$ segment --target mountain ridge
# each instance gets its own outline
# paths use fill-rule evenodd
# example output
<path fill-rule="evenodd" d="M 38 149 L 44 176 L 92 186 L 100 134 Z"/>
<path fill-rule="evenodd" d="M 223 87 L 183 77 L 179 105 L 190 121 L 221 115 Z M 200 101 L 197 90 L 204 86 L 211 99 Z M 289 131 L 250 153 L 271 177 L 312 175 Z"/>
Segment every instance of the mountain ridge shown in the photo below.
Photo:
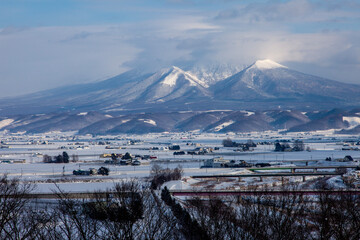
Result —
<path fill-rule="evenodd" d="M 175 66 L 150 73 L 146 73 L 136 70 L 131 70 L 103 81 L 57 88 L 17 97 L 0 100 L 0 116 L 7 116 L 13 114 L 26 113 L 30 114 L 39 113 L 47 113 L 55 111 L 115 111 L 119 110 L 124 112 L 143 111 L 151 112 L 160 110 L 171 111 L 224 109 L 237 110 L 249 108 L 256 110 L 275 109 L 279 107 L 286 109 L 311 109 L 315 108 L 328 109 L 332 108 L 335 104 L 340 107 L 347 106 L 355 107 L 356 103 L 360 101 L 360 85 L 342 83 L 302 73 L 288 68 L 271 60 L 267 59 L 257 61 L 240 71 L 224 79 L 215 81 L 210 78 L 207 83 L 203 78 L 206 74 L 202 73 L 200 78 L 190 71 L 185 71 Z M 224 68 L 225 74 L 216 73 L 220 76 L 225 76 L 234 69 Z"/>
<path fill-rule="evenodd" d="M 135 113 L 124 115 L 113 114 L 111 115 L 99 112 L 86 112 L 74 114 L 70 112 L 30 115 L 21 115 L 11 118 L 0 118 L 0 131 L 4 131 L 14 133 L 43 133 L 55 131 L 76 131 L 80 134 L 106 135 L 121 134 L 141 134 L 155 132 L 189 132 L 232 133 L 243 133 L 265 131 L 302 132 L 325 130 L 334 130 L 334 132 L 342 134 L 358 134 L 360 125 L 360 112 L 352 113 L 352 110 L 344 110 L 339 109 L 327 111 L 302 112 L 295 110 L 247 111 L 192 111 L 160 113 Z"/>
<path fill-rule="evenodd" d="M 202 72 L 197 76 L 196 71 L 184 70 L 175 66 L 148 73 L 136 70 L 129 71 L 103 81 L 62 87 L 23 96 L 0 100 L 0 116 L 3 120 L 4 129 L 8 129 L 28 131 L 42 131 L 54 129 L 48 124 L 56 125 L 60 129 L 73 129 L 84 133 L 87 127 L 102 121 L 110 123 L 112 132 L 131 131 L 188 131 L 196 130 L 220 132 L 254 130 L 271 130 L 284 128 L 293 131 L 310 130 L 333 127 L 347 130 L 350 126 L 342 117 L 349 119 L 355 114 L 341 112 L 345 109 L 359 109 L 360 95 L 360 85 L 342 83 L 298 72 L 271 60 L 259 60 L 237 72 L 233 74 L 235 68 L 219 67 L 214 74 Z M 23 122 L 23 126 L 16 127 L 16 123 L 8 119 L 25 119 L 27 115 L 33 122 L 40 121 L 32 124 Z M 142 114 L 161 116 L 170 121 L 170 124 L 158 117 L 154 120 L 146 117 L 136 118 Z M 82 112 L 94 112 L 94 117 L 80 118 L 75 115 Z M 327 113 L 328 109 L 333 109 L 335 106 L 343 110 L 339 112 L 335 111 Z M 255 112 L 250 116 L 246 116 L 241 112 L 245 110 Z M 72 121 L 77 127 L 65 127 L 61 120 L 70 126 Z M 122 116 L 131 116 L 128 122 L 123 122 Z M 322 114 L 333 116 L 323 116 L 314 111 L 326 111 Z M 213 76 L 208 81 L 204 81 L 204 76 Z M 110 120 L 105 115 L 114 115 L 114 119 Z M 44 114 L 49 117 L 37 117 L 37 114 Z M 266 114 L 268 110 L 273 111 L 272 115 Z M 83 125 L 74 121 L 84 121 Z M 172 121 L 177 115 L 178 121 Z M 151 124 L 158 121 L 159 125 Z M 111 132 L 110 129 L 101 132 Z M 189 118 L 183 119 L 186 114 Z M 115 122 L 119 128 L 114 127 Z M 305 116 L 302 112 L 308 112 Z M 213 78 L 216 74 L 217 79 Z"/>

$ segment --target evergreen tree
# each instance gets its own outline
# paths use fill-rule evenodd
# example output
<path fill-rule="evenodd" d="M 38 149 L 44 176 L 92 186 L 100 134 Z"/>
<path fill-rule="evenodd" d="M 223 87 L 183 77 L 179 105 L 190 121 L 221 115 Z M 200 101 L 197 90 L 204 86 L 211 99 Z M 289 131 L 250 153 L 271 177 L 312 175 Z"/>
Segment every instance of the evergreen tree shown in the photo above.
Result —
<path fill-rule="evenodd" d="M 63 162 L 64 163 L 69 163 L 69 157 L 68 153 L 64 151 L 62 154 Z"/>

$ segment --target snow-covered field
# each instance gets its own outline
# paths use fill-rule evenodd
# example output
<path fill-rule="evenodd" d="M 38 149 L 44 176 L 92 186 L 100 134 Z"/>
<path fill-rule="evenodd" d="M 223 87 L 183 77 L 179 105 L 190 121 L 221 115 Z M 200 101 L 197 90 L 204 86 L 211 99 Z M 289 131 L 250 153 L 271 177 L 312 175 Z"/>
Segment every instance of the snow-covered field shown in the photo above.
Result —
<path fill-rule="evenodd" d="M 233 168 L 216 168 L 212 169 L 200 168 L 203 164 L 203 160 L 221 156 L 226 160 L 244 160 L 250 163 L 269 162 L 284 166 L 291 164 L 304 165 L 307 159 L 309 165 L 344 165 L 349 163 L 334 161 L 329 162 L 324 159 L 330 157 L 334 160 L 342 159 L 349 154 L 357 161 L 360 157 L 360 151 L 353 150 L 349 151 L 342 150 L 344 143 L 348 145 L 350 139 L 354 142 L 360 141 L 358 136 L 341 136 L 328 134 L 316 134 L 310 135 L 303 133 L 298 133 L 290 135 L 282 135 L 275 132 L 262 132 L 264 133 L 240 134 L 211 134 L 181 133 L 111 136 L 94 137 L 88 136 L 78 136 L 71 133 L 55 133 L 39 135 L 9 135 L 5 134 L 1 135 L 2 142 L 0 150 L 0 174 L 6 174 L 10 177 L 16 177 L 23 181 L 28 181 L 36 183 L 38 192 L 50 192 L 56 188 L 54 182 L 62 189 L 68 191 L 82 191 L 103 190 L 113 186 L 116 182 L 131 178 L 145 179 L 149 177 L 152 166 L 156 163 L 164 168 L 174 168 L 180 165 L 184 170 L 184 177 L 182 181 L 169 182 L 167 184 L 170 189 L 185 189 L 197 187 L 202 187 L 199 180 L 195 180 L 189 177 L 195 175 L 228 174 L 243 173 L 245 169 Z M 124 154 L 128 152 L 135 155 L 150 155 L 157 158 L 150 160 L 141 160 L 141 166 L 124 166 L 104 163 L 109 157 L 101 157 L 102 154 Z M 296 152 L 274 152 L 274 140 L 292 140 L 296 139 L 303 140 L 308 151 Z M 250 139 L 257 143 L 262 142 L 268 143 L 257 146 L 253 151 L 243 152 L 239 151 L 235 148 L 222 148 L 222 141 L 228 137 L 237 142 L 245 142 Z M 201 155 L 173 155 L 173 151 L 165 150 L 169 145 L 180 145 L 181 151 L 188 151 L 203 147 L 220 148 L 209 154 Z M 71 160 L 73 155 L 78 156 L 78 162 L 63 164 L 57 164 L 43 163 L 43 155 L 56 156 L 65 151 L 69 154 Z M 110 168 L 110 176 L 97 175 L 91 176 L 76 176 L 72 174 L 73 170 L 94 168 L 98 169 L 101 165 Z M 255 179 L 250 178 L 245 180 L 240 184 L 236 182 L 207 183 L 216 189 L 240 186 L 246 184 L 257 184 Z M 279 179 L 266 179 L 266 184 L 275 184 Z"/>

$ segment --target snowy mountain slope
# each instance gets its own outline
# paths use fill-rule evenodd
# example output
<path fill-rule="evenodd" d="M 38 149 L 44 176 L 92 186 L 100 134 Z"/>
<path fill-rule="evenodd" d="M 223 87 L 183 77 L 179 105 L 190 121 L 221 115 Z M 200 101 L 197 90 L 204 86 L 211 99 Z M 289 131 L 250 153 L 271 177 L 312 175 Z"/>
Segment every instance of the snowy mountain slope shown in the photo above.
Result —
<path fill-rule="evenodd" d="M 296 126 L 310 122 L 310 120 L 306 114 L 302 112 L 294 110 L 283 111 L 279 110 L 277 111 L 266 112 L 266 115 L 270 116 L 270 117 L 274 120 L 269 123 L 276 129 L 289 129 Z"/>
<path fill-rule="evenodd" d="M 343 129 L 339 131 L 336 132 L 339 134 L 345 134 L 356 135 L 360 134 L 360 125 L 358 126 L 357 126 L 353 128 L 347 129 Z"/>
<path fill-rule="evenodd" d="M 23 96 L 14 97 L 0 100 L 0 115 L 5 116 L 15 114 L 25 114 L 57 112 L 70 110 L 73 111 L 89 111 L 98 110 L 118 102 L 122 103 L 130 100 L 123 97 L 132 89 L 135 83 L 140 82 L 150 76 L 150 74 L 146 74 L 133 70 L 134 71 L 129 71 L 104 81 L 61 87 Z"/>
<path fill-rule="evenodd" d="M 260 112 L 256 112 L 253 114 L 248 114 L 248 112 L 242 111 L 235 111 L 230 113 L 226 116 L 222 118 L 218 121 L 206 127 L 204 131 L 211 132 L 216 132 L 220 133 L 229 132 L 243 132 L 260 131 L 270 130 L 274 129 L 269 124 L 267 116 Z"/>
<path fill-rule="evenodd" d="M 19 132 L 38 133 L 54 131 L 76 131 L 89 125 L 102 120 L 110 118 L 110 116 L 106 115 L 96 112 L 89 112 L 81 114 L 63 113 L 57 114 L 52 114 L 33 116 L 29 118 L 27 117 L 24 118 L 22 117 L 17 118 L 16 122 L 5 127 L 6 130 L 13 132 Z"/>
<path fill-rule="evenodd" d="M 98 135 L 107 134 L 135 133 L 139 134 L 153 132 L 174 132 L 193 131 L 223 133 L 232 132 L 247 132 L 271 130 L 281 130 L 286 129 L 293 132 L 299 132 L 335 129 L 343 129 L 342 133 L 357 133 L 360 125 L 356 126 L 355 122 L 359 120 L 357 115 L 348 110 L 335 109 L 330 111 L 302 112 L 291 110 L 255 111 L 206 111 L 194 112 L 196 111 L 145 113 L 121 114 L 114 113 L 110 114 L 99 112 L 85 112 L 79 113 L 67 112 L 46 114 L 26 115 L 14 116 L 9 122 L 9 118 L 2 119 L 1 121 L 7 120 L 1 131 L 6 130 L 14 133 L 18 132 L 39 133 L 54 131 L 77 131 L 81 134 L 96 134 Z"/>
<path fill-rule="evenodd" d="M 218 121 L 229 114 L 229 112 L 227 111 L 208 111 L 206 112 L 200 113 L 195 115 L 184 121 L 179 122 L 175 127 L 177 131 L 187 131 L 202 130 L 205 126 L 210 125 Z"/>
<path fill-rule="evenodd" d="M 147 88 L 136 98 L 135 102 L 142 102 L 146 103 L 163 102 L 174 100 L 179 98 L 183 101 L 189 98 L 207 97 L 211 95 L 207 90 L 208 86 L 206 83 L 200 80 L 196 77 L 184 71 L 177 67 L 172 66 L 170 69 L 166 69 L 158 73 L 154 74 L 151 78 L 152 82 L 149 81 Z M 133 89 L 139 89 L 136 85 Z"/>
<path fill-rule="evenodd" d="M 331 109 L 335 106 L 342 107 L 352 107 L 359 106 L 360 98 L 360 85 L 342 83 L 313 76 L 298 72 L 270 60 L 260 60 L 239 72 L 233 75 L 236 68 L 217 67 L 211 68 L 195 68 L 185 71 L 177 67 L 173 67 L 149 73 L 133 70 L 124 73 L 104 81 L 58 88 L 18 97 L 4 99 L 0 99 L 0 116 L 12 118 L 12 116 L 20 114 L 29 114 L 69 112 L 84 112 L 99 111 L 123 114 L 164 112 L 220 110 L 224 109 L 236 111 L 245 109 L 259 111 L 278 109 L 282 110 L 287 109 L 306 111 Z M 307 120 L 294 115 L 293 122 L 289 128 Z M 281 122 L 274 122 L 274 126 L 280 127 Z M 210 116 L 208 121 L 212 121 Z"/>
<path fill-rule="evenodd" d="M 328 114 L 322 117 L 320 117 L 306 123 L 295 126 L 289 129 L 290 132 L 300 132 L 313 131 L 319 130 L 340 129 L 345 129 L 349 127 L 350 126 L 348 122 L 347 121 L 343 121 L 343 115 L 338 113 L 334 113 L 332 114 Z"/>
<path fill-rule="evenodd" d="M 198 65 L 185 67 L 184 69 L 188 72 L 209 85 L 212 85 L 229 77 L 239 72 L 245 68 L 246 67 L 242 67 L 235 65 L 217 63 L 219 64 Z"/>
<path fill-rule="evenodd" d="M 160 113 L 138 114 L 131 114 L 123 116 L 116 117 L 109 119 L 102 120 L 88 126 L 79 130 L 79 134 L 108 134 L 131 133 L 139 133 L 156 132 L 175 131 L 174 126 L 179 122 L 181 122 L 196 114 L 191 112 L 183 113 L 173 112 L 175 113 Z"/>
<path fill-rule="evenodd" d="M 336 102 L 342 104 L 360 100 L 360 86 L 353 84 L 346 84 L 298 72 L 288 68 L 270 60 L 259 60 L 250 66 L 242 71 L 216 84 L 212 87 L 215 97 L 220 99 L 243 100 L 277 100 L 281 103 L 289 103 L 293 102 L 300 103 L 306 103 L 316 102 L 325 103 Z"/>
<path fill-rule="evenodd" d="M 181 102 L 187 100 L 196 101 L 200 98 L 209 99 L 212 94 L 207 90 L 208 85 L 194 76 L 176 67 L 173 67 L 153 73 L 143 73 L 136 71 L 129 71 L 107 80 L 99 82 L 63 87 L 19 97 L 0 100 L 0 115 L 7 116 L 14 114 L 25 113 L 47 113 L 55 111 L 66 111 L 70 110 L 81 111 L 104 110 L 120 109 L 127 104 L 134 108 L 143 104 L 154 103 L 158 103 L 177 100 Z"/>

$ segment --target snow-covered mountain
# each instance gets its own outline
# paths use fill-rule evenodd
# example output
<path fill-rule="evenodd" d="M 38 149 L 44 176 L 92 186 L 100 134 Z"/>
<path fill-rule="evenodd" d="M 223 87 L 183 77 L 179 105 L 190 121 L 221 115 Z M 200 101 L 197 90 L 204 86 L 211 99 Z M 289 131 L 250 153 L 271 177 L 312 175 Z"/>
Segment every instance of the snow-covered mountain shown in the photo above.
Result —
<path fill-rule="evenodd" d="M 155 109 L 157 104 L 172 102 L 179 102 L 180 105 L 187 101 L 192 101 L 207 100 L 212 96 L 208 89 L 208 84 L 190 73 L 173 66 L 173 67 L 160 70 L 154 73 L 143 73 L 135 70 L 129 71 L 104 81 L 92 83 L 67 86 L 18 97 L 5 99 L 0 100 L 0 115 L 9 115 L 23 113 L 45 113 L 57 111 L 89 111 L 98 110 L 102 111 L 123 109 L 124 107 L 131 108 L 149 108 L 149 106 Z"/>
<path fill-rule="evenodd" d="M 216 64 L 209 64 L 203 65 L 189 66 L 184 68 L 185 70 L 204 82 L 206 82 L 208 85 L 212 85 L 229 77 L 239 72 L 245 68 L 244 66 L 240 66 L 228 64 L 224 64 L 218 63 Z"/>
<path fill-rule="evenodd" d="M 250 111 L 281 110 L 288 109 L 300 111 L 289 114 L 285 112 L 281 114 L 281 120 L 277 116 L 276 128 L 280 127 L 289 128 L 308 123 L 312 119 L 299 113 L 306 111 L 331 109 L 335 107 L 354 107 L 359 106 L 360 98 L 360 85 L 342 83 L 294 71 L 280 64 L 270 60 L 259 60 L 240 71 L 235 67 L 226 65 L 201 66 L 183 69 L 175 66 L 148 73 L 137 70 L 132 70 L 103 81 L 58 88 L 18 97 L 4 99 L 0 99 L 0 116 L 7 117 L 22 114 L 43 114 L 65 112 L 76 113 L 94 111 L 113 114 L 162 113 L 187 111 L 203 112 L 213 110 L 219 110 L 240 111 L 245 109 Z M 192 129 L 198 124 L 201 115 L 177 125 L 177 129 Z M 204 115 L 208 123 L 215 124 L 214 129 L 223 123 L 217 122 L 220 115 L 213 113 Z M 236 121 L 243 125 L 239 119 L 225 122 L 228 128 L 240 129 L 236 125 Z M 264 117 L 258 113 L 257 118 Z M 291 119 L 291 124 L 287 119 Z M 339 122 L 338 126 L 342 126 Z"/>
<path fill-rule="evenodd" d="M 195 76 L 177 67 L 174 66 L 170 68 L 162 70 L 152 75 L 152 76 L 135 86 L 133 89 L 137 91 L 138 95 L 136 99 L 136 102 L 152 103 L 169 101 L 181 98 L 181 100 L 186 100 L 186 98 L 196 98 L 202 96 L 211 96 L 207 89 L 209 86 L 205 82 L 200 80 Z M 146 88 L 141 88 L 137 85 L 146 85 Z M 144 89 L 140 93 L 139 89 Z"/>
<path fill-rule="evenodd" d="M 45 113 L 65 111 L 74 111 L 81 112 L 101 110 L 113 105 L 119 106 L 125 103 L 133 101 L 138 95 L 132 93 L 137 93 L 134 88 L 134 86 L 150 77 L 152 74 L 140 72 L 136 70 L 132 70 L 103 81 L 84 84 L 71 85 L 43 91 L 32 94 L 2 99 L 0 101 L 0 116 L 7 116 L 15 114 L 24 114 Z"/>
<path fill-rule="evenodd" d="M 155 113 L 108 114 L 99 112 L 84 112 L 75 114 L 71 112 L 28 115 L 20 115 L 9 118 L 0 118 L 0 131 L 39 133 L 53 131 L 77 131 L 81 134 L 95 134 L 99 135 L 108 134 L 134 133 L 138 134 L 154 132 L 176 132 L 191 131 L 220 133 L 237 132 L 246 132 L 272 130 L 278 130 L 296 132 L 301 132 L 323 130 L 333 130 L 343 134 L 358 134 L 360 131 L 360 113 L 341 109 L 334 109 L 329 111 L 320 111 L 302 112 L 294 110 L 252 111 L 202 111 L 198 112 L 194 111 Z"/>
<path fill-rule="evenodd" d="M 216 84 L 212 88 L 216 99 L 230 100 L 257 101 L 264 101 L 269 103 L 273 102 L 279 105 L 292 105 L 300 107 L 301 103 L 304 107 L 309 105 L 312 106 L 316 104 L 320 107 L 323 105 L 337 104 L 342 105 L 350 104 L 360 100 L 360 85 L 346 84 L 294 71 L 284 66 L 270 60 L 260 60 L 236 74 Z"/>

